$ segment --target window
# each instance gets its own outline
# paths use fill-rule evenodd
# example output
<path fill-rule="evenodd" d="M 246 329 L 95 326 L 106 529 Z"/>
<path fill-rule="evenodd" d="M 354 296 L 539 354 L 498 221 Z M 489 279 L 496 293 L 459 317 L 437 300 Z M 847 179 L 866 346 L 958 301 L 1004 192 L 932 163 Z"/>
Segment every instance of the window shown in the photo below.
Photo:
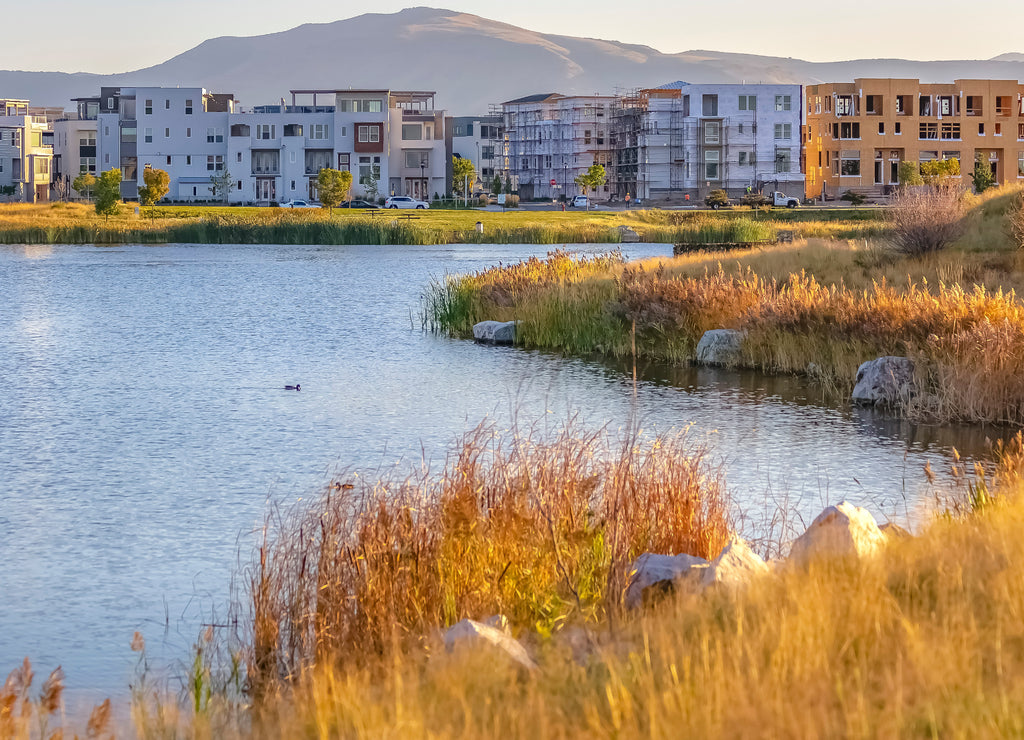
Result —
<path fill-rule="evenodd" d="M 719 122 L 714 121 L 709 121 L 704 124 L 704 144 L 716 145 L 720 143 L 721 139 L 721 126 Z"/>
<path fill-rule="evenodd" d="M 276 126 L 273 124 L 258 124 L 256 127 L 256 138 L 259 140 L 270 140 L 276 138 Z"/>
<path fill-rule="evenodd" d="M 80 146 L 96 146 L 96 134 L 91 132 L 85 132 L 80 134 L 79 142 Z"/>
<path fill-rule="evenodd" d="M 960 151 L 942 151 L 942 160 L 956 160 L 960 163 L 961 157 Z"/>
<path fill-rule="evenodd" d="M 325 140 L 329 138 L 329 124 L 312 124 L 310 127 L 310 138 L 316 140 Z"/>
<path fill-rule="evenodd" d="M 294 191 L 296 188 L 296 184 L 295 180 L 291 180 L 290 183 L 290 190 Z"/>
<path fill-rule="evenodd" d="M 209 155 L 207 158 L 207 171 L 221 172 L 224 168 L 223 157 L 220 155 Z"/>
<path fill-rule="evenodd" d="M 902 131 L 901 130 L 901 122 L 894 122 L 894 134 L 897 135 L 901 135 Z"/>
<path fill-rule="evenodd" d="M 1020 123 L 1022 124 L 1018 124 L 1018 139 L 1020 140 L 1024 140 L 1024 123 Z"/>
<path fill-rule="evenodd" d="M 921 95 L 919 99 L 919 116 L 932 116 L 932 100 L 930 96 L 925 96 Z"/>
<path fill-rule="evenodd" d="M 429 167 L 429 161 L 428 152 L 412 151 L 406 151 L 405 156 L 405 167 L 413 169 L 423 167 Z"/>
<path fill-rule="evenodd" d="M 860 176 L 861 172 L 860 167 L 860 152 L 856 150 L 842 150 L 840 153 L 840 176 Z"/>
<path fill-rule="evenodd" d="M 241 151 L 240 151 L 236 153 L 236 162 L 241 163 L 243 158 L 243 155 Z"/>
<path fill-rule="evenodd" d="M 192 156 L 190 155 L 186 155 L 185 160 L 186 158 L 186 165 L 191 165 L 192 163 Z"/>
<path fill-rule="evenodd" d="M 350 168 L 350 153 L 338 153 L 338 171 L 348 171 Z"/>
<path fill-rule="evenodd" d="M 1002 124 L 998 122 L 997 121 L 994 125 L 994 129 L 993 134 L 996 136 L 1001 136 L 1002 134 L 1002 130 L 1001 128 Z"/>
<path fill-rule="evenodd" d="M 910 111 L 910 96 L 904 95 L 896 95 L 896 111 L 897 115 L 909 115 Z"/>
<path fill-rule="evenodd" d="M 787 149 L 777 149 L 775 152 L 775 173 L 788 173 L 791 169 L 791 150 Z"/>
<path fill-rule="evenodd" d="M 224 139 L 224 129 L 220 128 L 213 128 L 208 128 L 206 137 L 207 143 L 222 143 Z"/>
<path fill-rule="evenodd" d="M 837 116 L 846 116 L 853 115 L 853 95 L 841 95 L 836 97 L 836 107 L 835 111 Z M 777 106 L 775 110 L 780 110 Z"/>
<path fill-rule="evenodd" d="M 303 127 L 298 124 L 285 124 L 283 127 L 283 136 L 288 137 L 296 137 L 303 136 Z"/>
<path fill-rule="evenodd" d="M 337 100 L 337 108 L 338 112 L 378 113 L 382 111 L 382 103 L 381 99 L 371 99 L 346 98 Z"/>
<path fill-rule="evenodd" d="M 191 138 L 192 136 L 192 131 L 191 127 L 187 127 L 186 130 L 186 138 Z"/>
<path fill-rule="evenodd" d="M 946 140 L 960 140 L 960 123 L 942 123 L 940 130 L 940 138 Z"/>
<path fill-rule="evenodd" d="M 877 116 L 882 114 L 883 98 L 881 95 L 869 95 L 865 97 L 865 113 L 868 115 L 873 115 Z"/>
<path fill-rule="evenodd" d="M 364 181 L 371 178 L 375 180 L 380 180 L 380 157 L 372 157 L 372 166 L 370 156 L 360 156 L 359 161 L 359 178 L 360 182 Z"/>
<path fill-rule="evenodd" d="M 169 127 L 165 127 L 164 134 L 164 138 L 170 138 L 170 129 Z"/>
<path fill-rule="evenodd" d="M 938 124 L 934 123 L 921 123 L 919 126 L 919 139 L 925 140 L 928 139 L 938 139 Z"/>
<path fill-rule="evenodd" d="M 702 95 L 702 115 L 707 116 L 718 116 L 718 95 L 706 95 Z M 715 166 L 717 171 L 717 163 Z"/>
<path fill-rule="evenodd" d="M 938 113 L 942 116 L 948 116 L 953 115 L 954 109 L 953 96 L 938 96 Z"/>
<path fill-rule="evenodd" d="M 979 123 L 978 126 L 978 135 L 980 136 L 984 136 L 985 134 L 985 124 L 983 123 Z"/>
<path fill-rule="evenodd" d="M 1018 154 L 1018 177 L 1024 177 L 1024 151 L 1020 151 Z"/>
<path fill-rule="evenodd" d="M 171 164 L 171 157 L 172 156 L 168 155 L 166 157 L 166 165 L 170 166 Z"/>
<path fill-rule="evenodd" d="M 738 110 L 743 111 L 756 111 L 756 95 L 740 95 L 738 99 Z"/>
<path fill-rule="evenodd" d="M 193 101 L 188 99 L 185 102 L 185 114 L 190 116 L 193 112 Z"/>
<path fill-rule="evenodd" d="M 380 127 L 375 125 L 358 125 L 358 141 L 361 143 L 377 143 L 380 139 Z"/>
<path fill-rule="evenodd" d="M 980 96 L 966 96 L 966 116 L 979 116 L 983 115 L 983 98 Z"/>
<path fill-rule="evenodd" d="M 402 140 L 409 141 L 422 139 L 422 126 L 419 124 L 402 124 Z"/>
<path fill-rule="evenodd" d="M 716 151 L 706 151 L 704 159 L 705 161 L 705 180 L 715 180 L 719 179 L 720 152 Z"/>
<path fill-rule="evenodd" d="M 775 111 L 791 111 L 791 95 L 775 95 Z"/>
<path fill-rule="evenodd" d="M 85 173 L 85 172 L 92 173 L 96 173 L 96 157 L 80 157 L 80 172 Z"/>
<path fill-rule="evenodd" d="M 741 166 L 745 166 L 747 163 L 747 152 L 741 150 L 738 154 L 738 164 Z"/>
<path fill-rule="evenodd" d="M 1006 96 L 997 96 L 995 101 L 996 109 L 996 115 L 1001 116 L 1009 116 L 1011 113 L 1011 98 Z"/>
<path fill-rule="evenodd" d="M 153 139 L 153 128 L 144 128 L 144 139 L 145 143 L 152 143 Z"/>
<path fill-rule="evenodd" d="M 240 191 L 242 190 L 243 184 L 242 180 L 238 180 L 236 189 Z"/>
<path fill-rule="evenodd" d="M 165 110 L 170 110 L 170 107 L 171 103 L 170 99 L 165 99 Z"/>
<path fill-rule="evenodd" d="M 591 130 L 584 130 L 584 145 L 590 145 L 592 140 L 592 134 Z"/>
<path fill-rule="evenodd" d="M 787 140 L 791 139 L 792 131 L 792 124 L 788 123 L 776 123 L 774 127 L 774 138 L 777 140 Z"/>
<path fill-rule="evenodd" d="M 121 130 L 121 143 L 133 143 L 137 141 L 137 127 L 123 127 Z"/>
<path fill-rule="evenodd" d="M 230 137 L 249 137 L 251 134 L 250 126 L 245 124 L 233 124 L 229 130 Z"/>
<path fill-rule="evenodd" d="M 37 157 L 35 160 L 36 167 L 35 169 L 37 175 L 49 175 L 49 170 L 50 160 L 42 157 Z"/>
<path fill-rule="evenodd" d="M 881 135 L 885 135 L 885 123 L 883 122 L 879 122 L 878 125 L 878 134 Z"/>
<path fill-rule="evenodd" d="M 860 122 L 844 122 L 840 124 L 840 134 L 839 138 L 844 139 L 860 139 Z"/>
<path fill-rule="evenodd" d="M 153 101 L 150 99 L 146 99 L 144 105 L 144 111 L 146 115 L 152 115 L 153 111 Z"/>

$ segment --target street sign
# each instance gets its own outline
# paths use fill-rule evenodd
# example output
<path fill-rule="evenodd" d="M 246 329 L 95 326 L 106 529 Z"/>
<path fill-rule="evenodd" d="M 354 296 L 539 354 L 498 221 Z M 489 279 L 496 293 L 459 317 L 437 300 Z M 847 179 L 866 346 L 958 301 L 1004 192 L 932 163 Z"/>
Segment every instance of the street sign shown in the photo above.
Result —
<path fill-rule="evenodd" d="M 550 181 L 550 185 L 553 187 L 557 185 L 557 181 L 555 179 L 551 179 Z"/>

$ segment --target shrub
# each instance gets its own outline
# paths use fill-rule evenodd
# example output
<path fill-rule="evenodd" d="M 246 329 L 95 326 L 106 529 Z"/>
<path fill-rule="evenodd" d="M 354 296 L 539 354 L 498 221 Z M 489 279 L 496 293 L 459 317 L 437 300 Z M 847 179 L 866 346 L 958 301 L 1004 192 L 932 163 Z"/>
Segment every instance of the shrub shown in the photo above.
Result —
<path fill-rule="evenodd" d="M 1019 249 L 1024 249 L 1024 192 L 1016 198 L 1013 206 L 1007 214 L 1007 226 L 1011 237 L 1015 245 Z"/>
<path fill-rule="evenodd" d="M 518 195 L 512 194 L 507 194 L 505 200 L 505 207 L 514 208 L 519 206 L 520 201 Z"/>
<path fill-rule="evenodd" d="M 705 199 L 705 204 L 709 207 L 715 209 L 728 206 L 730 202 L 727 193 L 724 189 L 712 190 Z"/>
<path fill-rule="evenodd" d="M 856 206 L 862 205 L 866 200 L 865 196 L 859 193 L 857 193 L 851 190 L 848 190 L 840 196 L 841 200 L 849 202 L 853 205 Z"/>
<path fill-rule="evenodd" d="M 752 192 L 744 195 L 741 200 L 742 205 L 748 206 L 752 208 L 757 208 L 767 206 L 771 204 L 771 199 L 767 196 L 761 193 Z"/>
<path fill-rule="evenodd" d="M 932 187 L 906 188 L 899 190 L 894 196 L 887 216 L 890 226 L 889 241 L 896 251 L 909 255 L 921 255 L 939 251 L 949 246 L 964 234 L 965 226 L 965 209 L 962 190 L 958 185 L 950 183 Z"/>

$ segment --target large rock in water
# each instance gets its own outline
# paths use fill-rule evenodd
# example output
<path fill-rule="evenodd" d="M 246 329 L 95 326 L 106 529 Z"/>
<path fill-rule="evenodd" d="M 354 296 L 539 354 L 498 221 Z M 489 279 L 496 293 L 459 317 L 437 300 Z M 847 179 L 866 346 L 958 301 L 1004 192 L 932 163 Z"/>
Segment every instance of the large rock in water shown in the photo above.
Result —
<path fill-rule="evenodd" d="M 886 356 L 863 363 L 858 369 L 856 382 L 852 395 L 853 402 L 864 405 L 895 405 L 910 398 L 914 393 L 914 362 L 906 357 Z"/>
<path fill-rule="evenodd" d="M 502 629 L 468 619 L 464 619 L 447 630 L 443 638 L 446 649 L 450 652 L 458 648 L 490 649 L 504 656 L 524 668 L 531 671 L 537 669 L 537 665 L 530 657 L 524 646 Z"/>
<path fill-rule="evenodd" d="M 744 338 L 744 332 L 736 330 L 722 329 L 705 331 L 699 342 L 696 351 L 696 359 L 699 364 L 710 365 L 733 365 L 739 362 L 740 358 L 741 345 Z"/>
<path fill-rule="evenodd" d="M 837 505 L 828 507 L 818 516 L 801 536 L 794 541 L 790 556 L 791 561 L 805 565 L 809 560 L 820 557 L 863 557 L 875 555 L 885 544 L 886 537 L 879 528 L 873 516 L 866 510 L 844 501 Z"/>
<path fill-rule="evenodd" d="M 738 587 L 746 584 L 754 578 L 769 573 L 770 569 L 766 562 L 752 550 L 746 542 L 738 537 L 733 537 L 716 559 L 712 561 L 702 574 L 702 586 L 705 588 L 716 585 L 731 587 Z"/>
<path fill-rule="evenodd" d="M 473 330 L 474 339 L 480 342 L 494 344 L 510 345 L 514 343 L 516 334 L 516 321 L 501 322 L 495 321 L 483 321 L 474 325 Z"/>
<path fill-rule="evenodd" d="M 710 565 L 704 559 L 686 554 L 672 556 L 652 553 L 643 553 L 632 563 L 630 579 L 625 596 L 625 603 L 628 608 L 637 608 L 643 604 L 645 592 L 652 589 L 662 592 L 669 592 L 675 589 L 677 583 L 684 581 L 693 582 L 694 587 L 698 585 L 700 574 Z"/>

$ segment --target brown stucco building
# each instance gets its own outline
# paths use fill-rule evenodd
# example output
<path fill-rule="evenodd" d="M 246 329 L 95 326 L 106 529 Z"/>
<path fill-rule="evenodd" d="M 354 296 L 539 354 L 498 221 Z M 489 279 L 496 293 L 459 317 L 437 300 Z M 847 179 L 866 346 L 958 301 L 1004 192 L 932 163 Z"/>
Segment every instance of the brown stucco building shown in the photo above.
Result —
<path fill-rule="evenodd" d="M 919 162 L 955 158 L 961 161 L 962 177 L 968 182 L 977 156 L 990 165 L 998 183 L 1024 182 L 1024 86 L 1013 80 L 957 80 L 950 84 L 923 84 L 915 79 L 861 79 L 850 82 L 806 86 L 807 123 L 804 129 L 806 197 L 837 196 L 849 190 L 871 196 L 882 195 L 898 182 L 899 161 Z"/>

